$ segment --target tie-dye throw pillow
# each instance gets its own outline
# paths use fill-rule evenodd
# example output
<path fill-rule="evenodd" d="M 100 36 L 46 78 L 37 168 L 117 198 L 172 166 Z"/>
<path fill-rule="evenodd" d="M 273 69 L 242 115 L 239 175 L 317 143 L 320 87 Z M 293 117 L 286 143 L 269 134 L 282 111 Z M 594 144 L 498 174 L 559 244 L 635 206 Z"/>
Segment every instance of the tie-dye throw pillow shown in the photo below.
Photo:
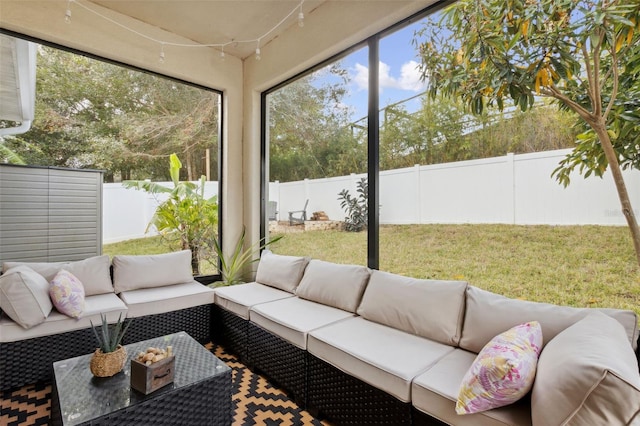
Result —
<path fill-rule="evenodd" d="M 532 387 L 535 377 L 537 362 L 543 343 L 541 325 L 536 321 L 532 321 L 514 327 L 496 336 L 482 349 L 465 375 L 460 387 L 456 408 L 457 414 L 468 414 L 480 412 L 511 404 L 518 400 L 528 393 Z"/>
<path fill-rule="evenodd" d="M 60 270 L 49 284 L 49 294 L 54 306 L 60 312 L 74 318 L 79 318 L 83 313 L 85 305 L 85 296 L 84 287 L 80 280 L 70 272 L 64 270 Z"/>

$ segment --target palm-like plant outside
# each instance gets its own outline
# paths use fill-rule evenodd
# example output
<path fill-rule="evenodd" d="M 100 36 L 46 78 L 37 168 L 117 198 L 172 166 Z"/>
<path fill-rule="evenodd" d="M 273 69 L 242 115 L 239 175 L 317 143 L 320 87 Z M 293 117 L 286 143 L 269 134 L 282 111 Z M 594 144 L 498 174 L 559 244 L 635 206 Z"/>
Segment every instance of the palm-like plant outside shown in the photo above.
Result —
<path fill-rule="evenodd" d="M 190 249 L 192 254 L 192 268 L 194 275 L 200 275 L 200 260 L 205 257 L 210 248 L 210 242 L 216 240 L 216 234 L 218 219 L 217 197 L 204 198 L 205 176 L 201 177 L 199 185 L 187 181 L 181 182 L 179 178 L 179 172 L 182 165 L 176 154 L 170 154 L 170 173 L 174 187 L 170 188 L 155 182 L 145 181 L 123 181 L 123 187 L 138 189 L 156 195 L 165 194 L 169 197 L 158 206 L 147 228 L 154 226 L 164 236 L 175 235 L 179 238 L 181 249 Z"/>

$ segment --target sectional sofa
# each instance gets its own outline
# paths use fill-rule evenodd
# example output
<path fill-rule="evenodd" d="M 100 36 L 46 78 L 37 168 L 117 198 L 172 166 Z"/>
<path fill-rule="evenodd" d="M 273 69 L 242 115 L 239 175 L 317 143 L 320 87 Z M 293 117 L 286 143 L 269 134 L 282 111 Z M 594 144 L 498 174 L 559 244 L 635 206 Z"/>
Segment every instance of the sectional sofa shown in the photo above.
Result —
<path fill-rule="evenodd" d="M 3 273 L 0 278 L 0 390 L 4 390 L 42 380 L 50 380 L 52 362 L 93 352 L 97 345 L 89 322 L 100 324 L 103 313 L 111 324 L 121 316 L 134 319 L 122 343 L 126 344 L 184 330 L 202 344 L 211 340 L 211 311 L 214 300 L 214 290 L 194 280 L 191 270 L 191 253 L 187 250 L 167 254 L 144 256 L 114 256 L 111 264 L 109 256 L 99 256 L 74 262 L 39 263 L 5 262 L 2 266 Z M 65 291 L 73 284 L 73 292 L 67 293 L 66 304 L 81 306 L 79 316 L 77 306 L 54 308 L 48 291 L 57 276 L 65 278 Z M 70 272 L 76 280 L 69 283 L 68 275 L 60 271 Z"/>
<path fill-rule="evenodd" d="M 366 425 L 435 424 L 475 425 L 595 425 L 640 424 L 640 378 L 638 362 L 638 324 L 635 312 L 615 309 L 582 309 L 506 298 L 458 281 L 419 280 L 353 265 L 342 265 L 299 257 L 283 256 L 264 251 L 258 266 L 255 282 L 216 289 L 213 333 L 250 365 L 289 391 L 294 399 L 314 413 L 338 424 Z"/>

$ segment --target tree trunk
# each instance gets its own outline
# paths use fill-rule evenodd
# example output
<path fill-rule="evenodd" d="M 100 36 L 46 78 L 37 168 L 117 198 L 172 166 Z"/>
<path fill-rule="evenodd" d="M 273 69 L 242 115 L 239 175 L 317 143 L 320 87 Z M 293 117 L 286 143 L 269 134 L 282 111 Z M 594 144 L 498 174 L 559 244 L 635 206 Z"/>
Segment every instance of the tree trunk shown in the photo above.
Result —
<path fill-rule="evenodd" d="M 194 276 L 196 275 L 200 275 L 199 264 L 199 249 L 196 245 L 192 245 L 190 246 L 191 252 L 191 260 L 192 272 Z"/>
<path fill-rule="evenodd" d="M 619 164 L 617 155 L 613 147 L 604 123 L 593 123 L 594 129 L 599 138 L 601 145 L 609 164 L 619 197 L 623 213 L 627 222 L 631 233 L 636 255 L 638 265 L 640 266 L 640 229 L 637 222 L 633 208 L 631 204 L 624 180 Z"/>

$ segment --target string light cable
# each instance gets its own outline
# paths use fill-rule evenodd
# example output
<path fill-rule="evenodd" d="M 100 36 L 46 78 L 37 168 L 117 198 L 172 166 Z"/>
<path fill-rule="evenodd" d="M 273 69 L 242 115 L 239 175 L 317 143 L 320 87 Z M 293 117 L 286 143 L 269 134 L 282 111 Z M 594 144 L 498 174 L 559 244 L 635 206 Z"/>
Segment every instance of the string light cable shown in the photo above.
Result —
<path fill-rule="evenodd" d="M 160 45 L 159 61 L 162 63 L 165 59 L 165 52 L 164 47 L 167 46 L 189 48 L 202 48 L 204 47 L 221 49 L 220 57 L 224 59 L 225 55 L 224 48 L 229 45 L 246 44 L 256 44 L 255 56 L 258 61 L 261 56 L 260 44 L 261 40 L 283 25 L 297 12 L 298 26 L 304 27 L 304 20 L 303 5 L 305 0 L 301 0 L 291 11 L 274 26 L 258 38 L 242 40 L 231 40 L 226 42 L 205 44 L 187 43 L 178 43 L 161 40 L 148 35 L 127 26 L 95 10 L 78 0 L 68 0 L 67 7 L 64 18 L 66 23 L 70 23 L 72 14 L 71 9 L 71 5 L 73 4 L 115 25 L 140 37 Z"/>

